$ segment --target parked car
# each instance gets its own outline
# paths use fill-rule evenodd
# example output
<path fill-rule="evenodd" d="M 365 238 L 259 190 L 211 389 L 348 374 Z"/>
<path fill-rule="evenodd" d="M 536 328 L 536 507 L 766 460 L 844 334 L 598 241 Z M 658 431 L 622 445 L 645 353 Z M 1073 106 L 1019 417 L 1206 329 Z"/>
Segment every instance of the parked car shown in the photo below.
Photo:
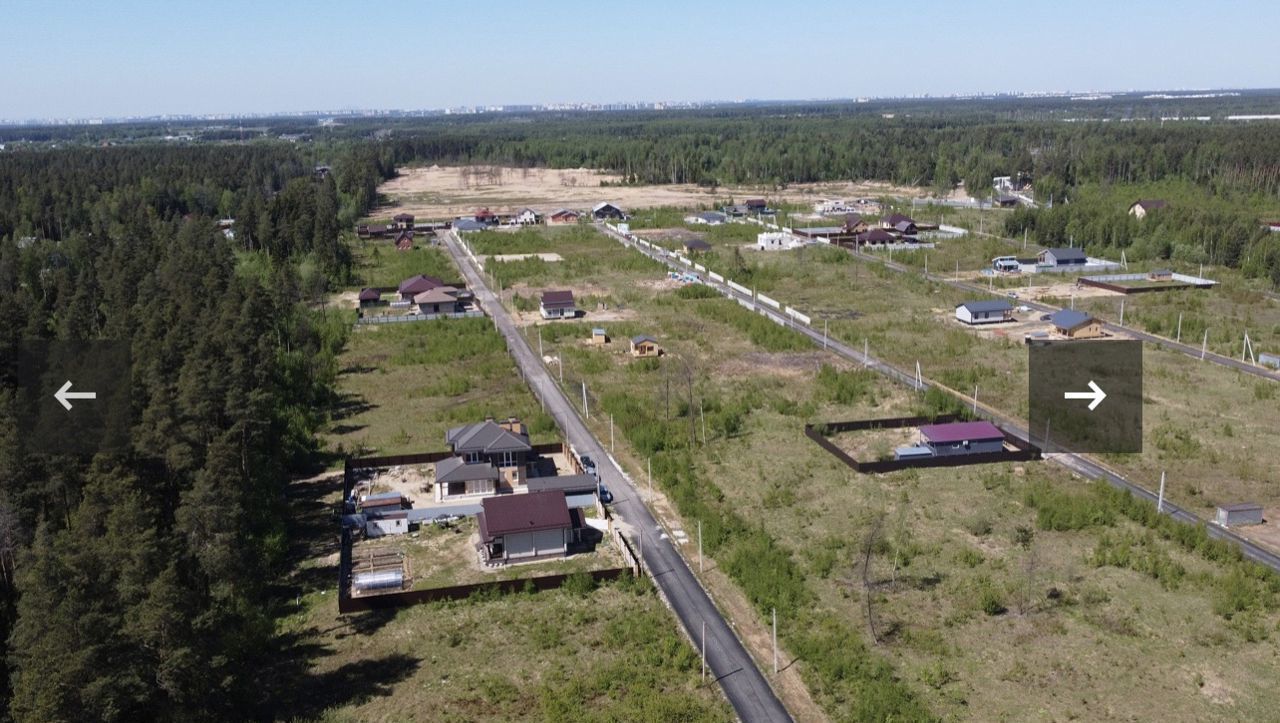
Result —
<path fill-rule="evenodd" d="M 598 470 L 596 464 L 592 458 L 587 455 L 582 455 L 579 460 L 585 474 L 587 474 L 599 479 Z"/>
<path fill-rule="evenodd" d="M 601 502 L 607 504 L 612 503 L 613 497 L 608 488 L 603 485 L 598 485 L 598 497 Z"/>
<path fill-rule="evenodd" d="M 432 523 L 439 526 L 444 526 L 462 519 L 460 515 L 450 514 L 447 513 L 438 515 L 432 518 Z"/>
<path fill-rule="evenodd" d="M 1017 293 L 1015 292 L 1008 292 L 1007 296 L 1010 298 L 1015 299 L 1019 298 Z"/>

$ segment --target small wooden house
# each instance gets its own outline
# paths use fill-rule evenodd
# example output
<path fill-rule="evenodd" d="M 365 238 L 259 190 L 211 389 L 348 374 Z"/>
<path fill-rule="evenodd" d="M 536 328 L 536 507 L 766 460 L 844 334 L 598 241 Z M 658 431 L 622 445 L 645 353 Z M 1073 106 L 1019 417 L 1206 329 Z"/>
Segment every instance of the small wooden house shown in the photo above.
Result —
<path fill-rule="evenodd" d="M 1085 339 L 1100 338 L 1105 335 L 1100 321 L 1086 313 L 1069 309 L 1056 311 L 1050 316 L 1050 320 L 1056 333 L 1063 338 L 1070 339 Z"/>
<path fill-rule="evenodd" d="M 606 329 L 600 327 L 592 328 L 591 336 L 589 342 L 594 345 L 604 345 L 610 342 Z"/>
<path fill-rule="evenodd" d="M 640 335 L 630 339 L 630 354 L 634 357 L 640 358 L 660 356 L 663 352 L 661 348 L 653 337 L 646 335 Z"/>

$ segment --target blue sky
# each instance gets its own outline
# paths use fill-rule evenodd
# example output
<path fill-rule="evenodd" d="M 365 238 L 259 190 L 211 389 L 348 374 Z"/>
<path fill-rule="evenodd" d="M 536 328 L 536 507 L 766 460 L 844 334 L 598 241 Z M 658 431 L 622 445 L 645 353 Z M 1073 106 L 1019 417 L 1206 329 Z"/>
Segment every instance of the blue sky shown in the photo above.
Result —
<path fill-rule="evenodd" d="M 1108 0 L 990 2 L 986 0 L 895 2 L 745 1 L 712 5 L 694 0 L 633 2 L 353 2 L 274 0 L 206 0 L 200 3 L 148 0 L 6 0 L 0 6 L 0 118 L 77 117 L 358 108 L 428 108 L 462 105 L 583 101 L 818 98 L 1006 91 L 1099 90 L 1280 86 L 1280 48 L 1267 35 L 1280 24 L 1280 1 Z"/>

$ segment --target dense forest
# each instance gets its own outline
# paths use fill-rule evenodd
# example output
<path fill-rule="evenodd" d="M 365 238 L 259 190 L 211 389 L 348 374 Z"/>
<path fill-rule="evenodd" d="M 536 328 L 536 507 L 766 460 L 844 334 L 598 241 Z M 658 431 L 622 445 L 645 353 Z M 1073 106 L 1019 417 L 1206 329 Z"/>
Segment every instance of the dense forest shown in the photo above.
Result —
<path fill-rule="evenodd" d="M 275 590 L 290 539 L 283 489 L 289 474 L 317 461 L 313 433 L 329 406 L 345 325 L 304 305 L 307 268 L 323 283 L 350 277 L 350 254 L 339 238 L 339 208 L 359 201 L 338 187 L 364 180 L 317 176 L 285 143 L 236 146 L 91 148 L 0 154 L 0 359 L 11 360 L 24 340 L 113 339 L 129 343 L 132 356 L 132 426 L 128 450 L 82 458 L 29 452 L 14 417 L 14 370 L 0 367 L 0 626 L 9 640 L 3 673 L 8 715 L 17 720 L 221 720 L 272 716 L 271 695 L 257 680 L 273 661 Z M 217 226 L 222 217 L 235 217 L 234 238 Z"/>

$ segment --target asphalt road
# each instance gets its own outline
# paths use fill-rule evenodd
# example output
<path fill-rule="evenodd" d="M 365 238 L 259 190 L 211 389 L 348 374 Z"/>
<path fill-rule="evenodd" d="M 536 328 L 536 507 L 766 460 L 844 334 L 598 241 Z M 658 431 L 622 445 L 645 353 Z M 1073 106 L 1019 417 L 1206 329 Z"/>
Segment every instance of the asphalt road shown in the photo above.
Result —
<path fill-rule="evenodd" d="M 616 465 L 605 462 L 613 459 L 584 424 L 575 406 L 556 384 L 543 361 L 534 352 L 452 233 L 441 233 L 441 237 L 476 298 L 495 323 L 529 384 L 576 450 L 597 460 L 602 481 L 614 496 L 612 508 L 633 546 L 638 546 L 646 567 L 697 648 L 705 625 L 709 679 L 717 679 L 728 700 L 742 721 L 792 721 L 790 716 L 751 657 L 640 498 L 638 490 Z"/>
<path fill-rule="evenodd" d="M 1135 329 L 1103 321 L 1103 329 L 1112 334 L 1122 333 L 1151 344 L 1158 344 L 1196 359 L 1201 360 L 1201 349 L 1197 346 L 1186 344 Z M 1202 360 L 1274 381 L 1280 381 L 1280 372 L 1274 372 L 1256 365 L 1212 352 L 1206 352 Z M 956 288 L 981 294 L 983 298 L 993 295 L 999 296 L 1001 292 L 994 292 L 979 285 L 932 273 L 927 276 L 931 280 L 948 284 Z M 882 263 L 892 270 L 902 273 L 920 273 L 916 270 L 899 263 L 885 260 L 861 251 L 851 251 L 855 256 L 869 261 Z M 1048 314 L 1061 309 L 1038 302 L 1019 298 L 1016 303 Z M 1017 288 L 1007 290 L 1016 292 Z"/>
<path fill-rule="evenodd" d="M 838 341 L 826 337 L 823 332 L 795 322 L 766 306 L 757 305 L 758 312 L 805 335 L 817 345 L 916 390 L 927 390 L 931 385 L 926 381 L 917 382 L 915 375 L 886 363 Z M 1126 490 L 1155 504 L 1158 497 L 1156 493 L 1132 482 L 1121 475 L 1084 456 L 1068 452 L 1051 452 L 1045 458 L 1089 479 L 1103 480 L 1115 487 Z M 1245 556 L 1280 572 L 1280 556 L 1216 524 L 1209 523 L 1192 513 L 1165 500 L 1163 510 L 1177 520 L 1190 524 L 1204 524 L 1210 537 L 1228 541 L 1239 546 Z M 714 281 L 671 258 L 636 245 L 624 236 L 602 226 L 601 231 L 616 240 L 680 272 L 697 274 L 708 285 L 730 298 L 750 302 L 751 296 Z M 1044 447 L 1043 439 L 1032 439 L 1028 431 L 1017 421 L 988 408 L 981 408 L 978 415 L 999 423 L 1001 427 L 1020 438 Z"/>

